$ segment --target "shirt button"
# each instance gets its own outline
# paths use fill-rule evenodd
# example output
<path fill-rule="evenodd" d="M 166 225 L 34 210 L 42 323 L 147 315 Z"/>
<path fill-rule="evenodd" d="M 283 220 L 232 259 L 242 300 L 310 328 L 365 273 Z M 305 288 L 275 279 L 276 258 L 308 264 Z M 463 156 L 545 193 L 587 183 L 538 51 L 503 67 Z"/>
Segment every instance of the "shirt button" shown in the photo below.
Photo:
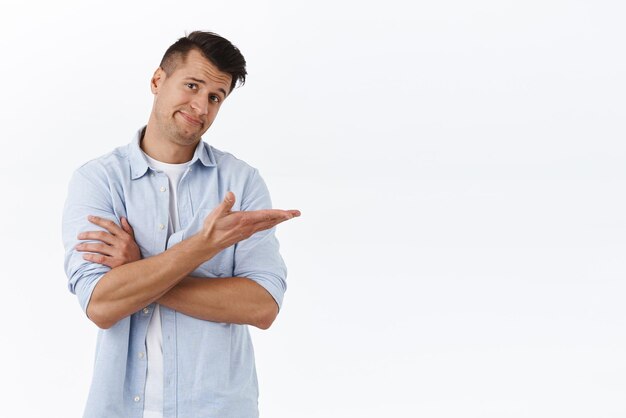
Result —
<path fill-rule="evenodd" d="M 160 190 L 161 192 L 165 192 L 166 190 L 166 188 L 165 187 L 161 187 Z"/>
<path fill-rule="evenodd" d="M 151 176 L 154 177 L 155 177 L 155 173 L 151 173 Z"/>
<path fill-rule="evenodd" d="M 138 355 L 140 359 L 143 359 L 145 354 L 143 353 L 145 352 L 139 352 Z"/>
<path fill-rule="evenodd" d="M 139 402 L 141 398 L 139 397 L 141 396 L 135 396 L 134 399 L 135 402 Z"/>
<path fill-rule="evenodd" d="M 143 312 L 144 314 L 148 314 L 150 312 L 149 308 L 145 307 L 144 309 L 143 307 Z"/>
<path fill-rule="evenodd" d="M 164 224 L 159 224 L 159 229 L 162 230 L 165 228 Z"/>

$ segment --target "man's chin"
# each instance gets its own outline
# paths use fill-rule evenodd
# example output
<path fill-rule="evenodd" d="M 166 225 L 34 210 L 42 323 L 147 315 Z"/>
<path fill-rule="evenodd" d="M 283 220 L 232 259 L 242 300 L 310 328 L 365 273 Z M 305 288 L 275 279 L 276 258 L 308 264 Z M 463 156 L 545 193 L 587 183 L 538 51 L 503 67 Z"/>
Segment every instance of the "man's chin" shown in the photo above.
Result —
<path fill-rule="evenodd" d="M 179 142 L 182 142 L 190 144 L 193 143 L 197 143 L 201 137 L 207 130 L 202 127 L 196 127 L 195 129 L 189 126 L 178 126 L 176 130 L 175 129 L 176 135 L 174 135 L 178 138 Z"/>
<path fill-rule="evenodd" d="M 200 140 L 202 136 L 196 135 L 184 135 L 178 134 L 180 135 L 176 135 L 176 139 L 175 142 L 181 145 L 185 146 L 189 146 L 197 144 Z"/>
<path fill-rule="evenodd" d="M 192 144 L 196 144 L 200 141 L 202 136 L 207 130 L 179 130 L 176 136 L 178 137 L 179 143 L 183 144 L 182 143 L 190 145 Z"/>

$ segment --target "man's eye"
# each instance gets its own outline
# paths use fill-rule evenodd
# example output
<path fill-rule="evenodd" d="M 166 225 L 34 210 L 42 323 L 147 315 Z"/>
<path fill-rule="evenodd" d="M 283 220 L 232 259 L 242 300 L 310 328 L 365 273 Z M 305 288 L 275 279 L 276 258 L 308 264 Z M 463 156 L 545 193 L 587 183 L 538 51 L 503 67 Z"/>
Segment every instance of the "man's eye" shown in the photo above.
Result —
<path fill-rule="evenodd" d="M 197 84 L 195 83 L 186 83 L 186 87 L 190 88 L 191 89 L 197 89 Z"/>
<path fill-rule="evenodd" d="M 210 98 L 211 101 L 215 103 L 218 103 L 220 100 L 219 96 L 213 95 L 211 95 Z"/>

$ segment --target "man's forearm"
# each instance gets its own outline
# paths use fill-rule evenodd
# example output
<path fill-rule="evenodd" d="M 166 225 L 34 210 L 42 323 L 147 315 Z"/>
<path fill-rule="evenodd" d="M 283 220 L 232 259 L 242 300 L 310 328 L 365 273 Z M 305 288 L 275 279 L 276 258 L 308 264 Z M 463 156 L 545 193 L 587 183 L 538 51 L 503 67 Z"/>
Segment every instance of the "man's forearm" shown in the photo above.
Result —
<path fill-rule="evenodd" d="M 87 316 L 101 328 L 108 328 L 118 321 L 160 298 L 199 266 L 213 257 L 222 250 L 250 237 L 258 232 L 272 228 L 284 221 L 300 215 L 300 211 L 271 209 L 248 211 L 231 211 L 236 197 L 228 191 L 224 199 L 204 220 L 201 230 L 196 234 L 158 255 L 139 261 L 140 251 L 134 251 L 134 232 L 127 222 L 120 227 L 113 221 L 93 216 L 88 219 L 108 232 L 90 231 L 80 233 L 77 239 L 97 241 L 93 243 L 84 242 L 76 246 L 76 250 L 84 252 L 83 259 L 112 267 L 97 283 L 87 307 Z M 224 322 L 221 318 L 234 323 L 248 323 L 261 327 L 269 327 L 275 316 L 276 307 L 272 307 L 273 299 L 261 286 L 245 278 L 246 282 L 229 283 L 217 292 L 212 289 L 207 292 L 204 285 L 199 287 L 204 298 L 215 297 L 204 307 L 210 311 L 204 311 L 202 300 L 194 299 L 192 315 L 211 320 Z M 165 301 L 176 305 L 175 309 L 185 312 L 185 306 L 189 301 L 189 286 L 193 286 L 191 292 L 196 292 L 196 283 L 192 281 L 176 291 Z M 223 306 L 218 303 L 220 297 L 227 298 L 228 304 L 234 304 L 235 309 L 230 311 L 234 316 L 224 315 Z"/>
<path fill-rule="evenodd" d="M 270 293 L 257 283 L 249 279 L 241 277 L 219 278 L 208 278 L 186 277 L 159 298 L 157 302 L 170 308 L 196 318 L 216 322 L 243 324 L 249 324 L 262 329 L 268 329 L 278 314 L 278 307 Z"/>
<path fill-rule="evenodd" d="M 195 236 L 174 246 L 161 254 L 117 267 L 111 270 L 102 277 L 94 289 L 87 310 L 88 317 L 101 328 L 109 328 L 121 319 L 133 313 L 156 300 L 167 292 L 202 263 L 215 254 L 206 255 L 210 249 L 204 248 Z"/>

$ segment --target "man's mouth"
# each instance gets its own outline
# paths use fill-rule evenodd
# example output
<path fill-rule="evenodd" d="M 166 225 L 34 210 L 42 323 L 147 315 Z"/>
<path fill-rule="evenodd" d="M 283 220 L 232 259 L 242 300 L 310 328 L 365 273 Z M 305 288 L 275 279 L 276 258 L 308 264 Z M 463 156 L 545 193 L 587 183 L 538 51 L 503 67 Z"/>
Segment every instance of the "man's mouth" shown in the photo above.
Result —
<path fill-rule="evenodd" d="M 186 113 L 182 111 L 179 111 L 180 115 L 184 118 L 184 120 L 193 125 L 199 126 L 202 125 L 202 121 L 193 117 Z"/>

